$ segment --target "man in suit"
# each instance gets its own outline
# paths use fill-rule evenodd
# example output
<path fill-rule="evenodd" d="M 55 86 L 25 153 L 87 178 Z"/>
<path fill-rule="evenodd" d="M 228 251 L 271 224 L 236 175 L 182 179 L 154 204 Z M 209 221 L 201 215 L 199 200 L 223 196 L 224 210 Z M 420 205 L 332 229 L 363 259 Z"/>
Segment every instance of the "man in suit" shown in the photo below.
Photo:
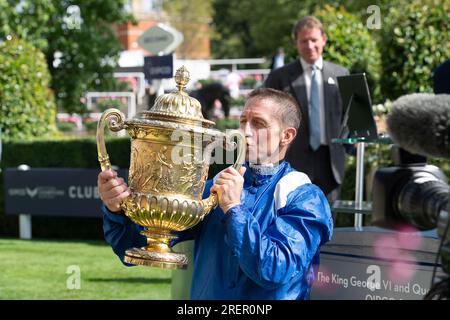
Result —
<path fill-rule="evenodd" d="M 327 37 L 320 21 L 316 17 L 308 16 L 297 22 L 293 29 L 294 44 L 300 56 L 297 60 L 271 72 L 265 82 L 265 87 L 273 88 L 290 93 L 298 102 L 304 118 L 298 134 L 287 155 L 287 159 L 295 169 L 305 173 L 310 177 L 313 183 L 318 185 L 327 196 L 329 201 L 335 201 L 339 196 L 340 186 L 343 180 L 345 165 L 345 149 L 343 145 L 330 142 L 334 138 L 340 137 L 343 114 L 342 104 L 337 85 L 337 77 L 350 74 L 346 68 L 323 60 L 322 53 L 327 41 Z"/>

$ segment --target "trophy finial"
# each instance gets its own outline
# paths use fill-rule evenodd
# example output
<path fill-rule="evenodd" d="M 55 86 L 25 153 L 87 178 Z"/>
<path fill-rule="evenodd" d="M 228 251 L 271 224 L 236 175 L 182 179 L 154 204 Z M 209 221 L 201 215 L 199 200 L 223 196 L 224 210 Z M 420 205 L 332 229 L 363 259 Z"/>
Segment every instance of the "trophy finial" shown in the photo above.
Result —
<path fill-rule="evenodd" d="M 190 79 L 190 74 L 186 67 L 184 66 L 183 66 L 177 70 L 175 76 L 175 81 L 177 85 L 177 87 L 180 92 L 184 91 L 185 88 Z"/>
<path fill-rule="evenodd" d="M 201 103 L 195 98 L 190 96 L 185 90 L 190 79 L 190 73 L 186 67 L 182 66 L 181 68 L 177 69 L 173 78 L 175 80 L 177 89 L 176 89 L 169 93 L 163 94 L 157 97 L 151 110 L 141 113 L 141 118 L 143 117 L 149 119 L 149 120 L 162 117 L 166 121 L 171 121 L 183 123 L 187 121 L 195 121 L 194 125 L 207 128 L 215 124 L 212 121 L 205 119 L 202 113 Z"/>

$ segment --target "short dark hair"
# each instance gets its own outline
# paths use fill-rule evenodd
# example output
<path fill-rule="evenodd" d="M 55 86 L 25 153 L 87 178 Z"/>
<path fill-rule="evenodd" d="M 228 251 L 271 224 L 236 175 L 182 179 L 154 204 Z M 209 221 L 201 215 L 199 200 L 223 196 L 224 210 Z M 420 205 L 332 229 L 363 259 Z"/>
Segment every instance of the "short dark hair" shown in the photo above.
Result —
<path fill-rule="evenodd" d="M 296 100 L 289 94 L 285 92 L 270 88 L 259 88 L 252 91 L 249 95 L 247 101 L 250 101 L 252 99 L 269 99 L 274 102 L 280 107 L 273 111 L 284 127 L 292 127 L 298 130 L 301 120 L 301 113 L 300 108 Z"/>
<path fill-rule="evenodd" d="M 299 32 L 304 29 L 310 29 L 319 28 L 323 36 L 325 33 L 323 26 L 320 20 L 313 16 L 306 16 L 299 20 L 294 26 L 292 30 L 292 36 L 295 41 L 297 38 L 298 32 Z"/>

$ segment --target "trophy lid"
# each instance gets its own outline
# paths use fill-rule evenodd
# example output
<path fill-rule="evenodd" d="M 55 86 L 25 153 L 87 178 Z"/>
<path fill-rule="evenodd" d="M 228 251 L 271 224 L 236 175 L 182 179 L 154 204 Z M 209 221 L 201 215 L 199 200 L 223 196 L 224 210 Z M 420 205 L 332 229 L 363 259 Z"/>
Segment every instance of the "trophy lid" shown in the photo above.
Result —
<path fill-rule="evenodd" d="M 177 85 L 178 90 L 170 93 L 158 96 L 151 110 L 142 112 L 138 116 L 139 121 L 141 124 L 147 120 L 160 120 L 192 125 L 207 128 L 215 124 L 215 123 L 204 118 L 202 114 L 200 101 L 190 96 L 185 92 L 185 88 L 190 79 L 189 71 L 183 66 L 177 70 L 174 78 Z"/>

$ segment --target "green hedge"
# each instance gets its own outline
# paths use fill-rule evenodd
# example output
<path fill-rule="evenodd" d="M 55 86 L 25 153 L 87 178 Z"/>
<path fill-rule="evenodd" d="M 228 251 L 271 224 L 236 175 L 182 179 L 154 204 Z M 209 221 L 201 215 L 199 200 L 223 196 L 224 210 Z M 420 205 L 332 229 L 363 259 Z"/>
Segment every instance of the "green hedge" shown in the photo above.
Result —
<path fill-rule="evenodd" d="M 97 157 L 97 150 L 95 138 L 81 138 L 77 139 L 63 139 L 43 140 L 37 139 L 28 141 L 8 140 L 3 145 L 2 167 L 15 167 L 21 164 L 26 164 L 32 167 L 61 167 L 84 168 L 99 168 Z M 112 164 L 123 168 L 128 167 L 130 154 L 130 140 L 127 138 L 113 138 L 105 140 Z"/>
<path fill-rule="evenodd" d="M 47 135 L 53 135 L 56 131 L 56 107 L 53 95 L 49 88 L 50 76 L 45 58 L 42 52 L 37 49 L 27 42 L 16 38 L 12 38 L 0 43 L 0 125 L 3 137 L 18 138 L 24 138 Z"/>
<path fill-rule="evenodd" d="M 402 6 L 392 6 L 382 24 L 382 37 L 379 46 L 382 54 L 383 70 L 383 76 L 381 80 L 382 90 L 384 97 L 393 100 L 404 94 L 422 92 L 433 92 L 432 75 L 436 67 L 450 57 L 450 32 L 449 23 L 450 1 L 446 0 L 414 0 L 409 3 L 404 1 Z"/>

